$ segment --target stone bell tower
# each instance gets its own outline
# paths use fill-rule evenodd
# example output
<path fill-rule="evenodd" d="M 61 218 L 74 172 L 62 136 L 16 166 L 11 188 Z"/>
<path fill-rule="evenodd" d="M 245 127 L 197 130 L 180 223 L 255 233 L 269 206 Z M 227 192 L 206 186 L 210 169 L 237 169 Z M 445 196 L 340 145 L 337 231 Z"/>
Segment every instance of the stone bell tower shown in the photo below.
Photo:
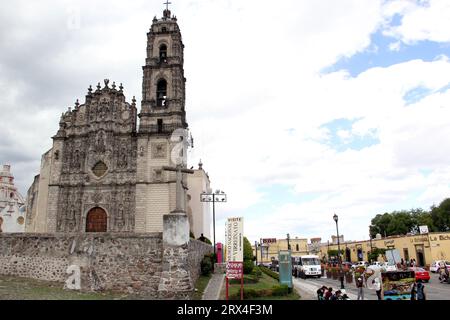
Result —
<path fill-rule="evenodd" d="M 173 167 L 179 164 L 174 161 L 177 146 L 180 142 L 178 132 L 183 132 L 189 127 L 186 121 L 185 102 L 185 79 L 183 66 L 184 60 L 183 55 L 184 47 L 179 26 L 176 17 L 171 14 L 170 10 L 166 9 L 163 13 L 163 17 L 159 19 L 155 17 L 147 37 L 147 54 L 146 63 L 143 68 L 142 107 L 139 115 L 138 146 L 137 186 L 136 197 L 136 232 L 160 232 L 163 228 L 163 215 L 173 211 L 176 207 L 176 173 L 163 170 L 165 166 Z M 186 152 L 181 153 L 182 162 L 186 164 Z M 185 186 L 186 177 L 183 173 L 183 181 Z"/>

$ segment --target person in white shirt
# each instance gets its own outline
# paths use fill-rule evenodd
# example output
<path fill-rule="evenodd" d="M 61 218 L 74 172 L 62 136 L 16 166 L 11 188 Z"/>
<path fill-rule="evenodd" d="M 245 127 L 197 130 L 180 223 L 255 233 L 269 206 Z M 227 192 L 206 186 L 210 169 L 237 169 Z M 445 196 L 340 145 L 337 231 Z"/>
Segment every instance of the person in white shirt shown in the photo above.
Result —
<path fill-rule="evenodd" d="M 374 288 L 375 288 L 378 299 L 378 300 L 382 300 L 381 293 L 381 283 L 379 278 L 377 277 L 373 280 Z"/>

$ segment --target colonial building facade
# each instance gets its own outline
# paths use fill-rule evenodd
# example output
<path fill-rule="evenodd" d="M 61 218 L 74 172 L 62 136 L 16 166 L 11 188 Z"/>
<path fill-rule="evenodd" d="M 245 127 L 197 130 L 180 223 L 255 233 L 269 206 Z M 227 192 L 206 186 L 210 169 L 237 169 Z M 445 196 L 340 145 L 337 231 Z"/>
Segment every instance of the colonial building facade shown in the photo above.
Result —
<path fill-rule="evenodd" d="M 25 202 L 22 196 L 18 191 L 14 184 L 14 176 L 13 176 L 9 165 L 3 165 L 3 167 L 0 171 L 0 232 L 7 233 L 13 233 L 24 232 L 25 228 Z"/>
<path fill-rule="evenodd" d="M 89 87 L 84 103 L 77 103 L 62 114 L 58 131 L 53 138 L 53 147 L 42 156 L 40 173 L 28 191 L 26 231 L 42 233 L 67 232 L 136 232 L 140 233 L 161 232 L 163 227 L 163 216 L 175 209 L 176 198 L 175 193 L 176 173 L 164 170 L 165 165 L 171 167 L 186 164 L 185 131 L 188 127 L 185 109 L 185 88 L 183 43 L 177 19 L 166 9 L 161 19 L 155 17 L 147 38 L 147 58 L 143 69 L 142 102 L 139 114 L 134 97 L 129 103 L 124 95 L 123 86 L 106 80 L 95 88 Z M 183 186 L 184 200 L 187 187 L 186 178 L 183 173 Z"/>

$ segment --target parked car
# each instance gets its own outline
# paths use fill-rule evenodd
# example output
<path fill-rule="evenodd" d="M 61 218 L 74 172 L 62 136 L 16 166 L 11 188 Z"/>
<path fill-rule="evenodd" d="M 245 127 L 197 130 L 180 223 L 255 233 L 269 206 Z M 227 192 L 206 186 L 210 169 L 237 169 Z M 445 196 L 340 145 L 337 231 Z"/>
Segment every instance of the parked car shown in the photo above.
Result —
<path fill-rule="evenodd" d="M 348 269 L 352 268 L 352 265 L 354 265 L 350 262 L 342 262 L 343 269 L 344 268 L 350 268 Z"/>
<path fill-rule="evenodd" d="M 429 272 L 424 269 L 420 267 L 411 267 L 410 270 L 415 272 L 415 277 L 416 281 L 419 280 L 421 280 L 425 282 L 429 282 L 430 278 L 430 276 Z"/>
<path fill-rule="evenodd" d="M 377 261 L 367 267 L 369 270 L 369 268 L 375 270 L 380 270 L 383 272 L 390 272 L 397 271 L 397 267 L 393 264 L 389 264 L 388 262 L 379 262 Z"/>
<path fill-rule="evenodd" d="M 352 265 L 352 268 L 355 269 L 359 267 L 363 267 L 365 268 L 369 265 L 368 262 L 362 261 L 360 261 Z"/>
<path fill-rule="evenodd" d="M 396 265 L 392 263 L 386 262 L 384 265 L 384 267 L 387 273 L 388 272 L 396 271 L 398 270 Z"/>
<path fill-rule="evenodd" d="M 435 261 L 434 260 L 430 267 L 430 271 L 434 273 L 439 272 L 439 271 L 441 264 L 445 262 L 446 267 L 450 270 L 450 261 L 438 260 Z"/>

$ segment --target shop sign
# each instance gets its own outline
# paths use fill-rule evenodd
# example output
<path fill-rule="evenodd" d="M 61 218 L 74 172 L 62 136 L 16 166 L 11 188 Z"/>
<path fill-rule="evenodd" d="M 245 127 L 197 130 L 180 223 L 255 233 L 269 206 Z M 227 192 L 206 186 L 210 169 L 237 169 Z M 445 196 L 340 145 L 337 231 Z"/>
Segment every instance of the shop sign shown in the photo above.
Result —
<path fill-rule="evenodd" d="M 450 235 L 440 235 L 439 237 L 437 236 L 431 236 L 430 239 L 432 241 L 441 241 L 450 240 Z"/>

